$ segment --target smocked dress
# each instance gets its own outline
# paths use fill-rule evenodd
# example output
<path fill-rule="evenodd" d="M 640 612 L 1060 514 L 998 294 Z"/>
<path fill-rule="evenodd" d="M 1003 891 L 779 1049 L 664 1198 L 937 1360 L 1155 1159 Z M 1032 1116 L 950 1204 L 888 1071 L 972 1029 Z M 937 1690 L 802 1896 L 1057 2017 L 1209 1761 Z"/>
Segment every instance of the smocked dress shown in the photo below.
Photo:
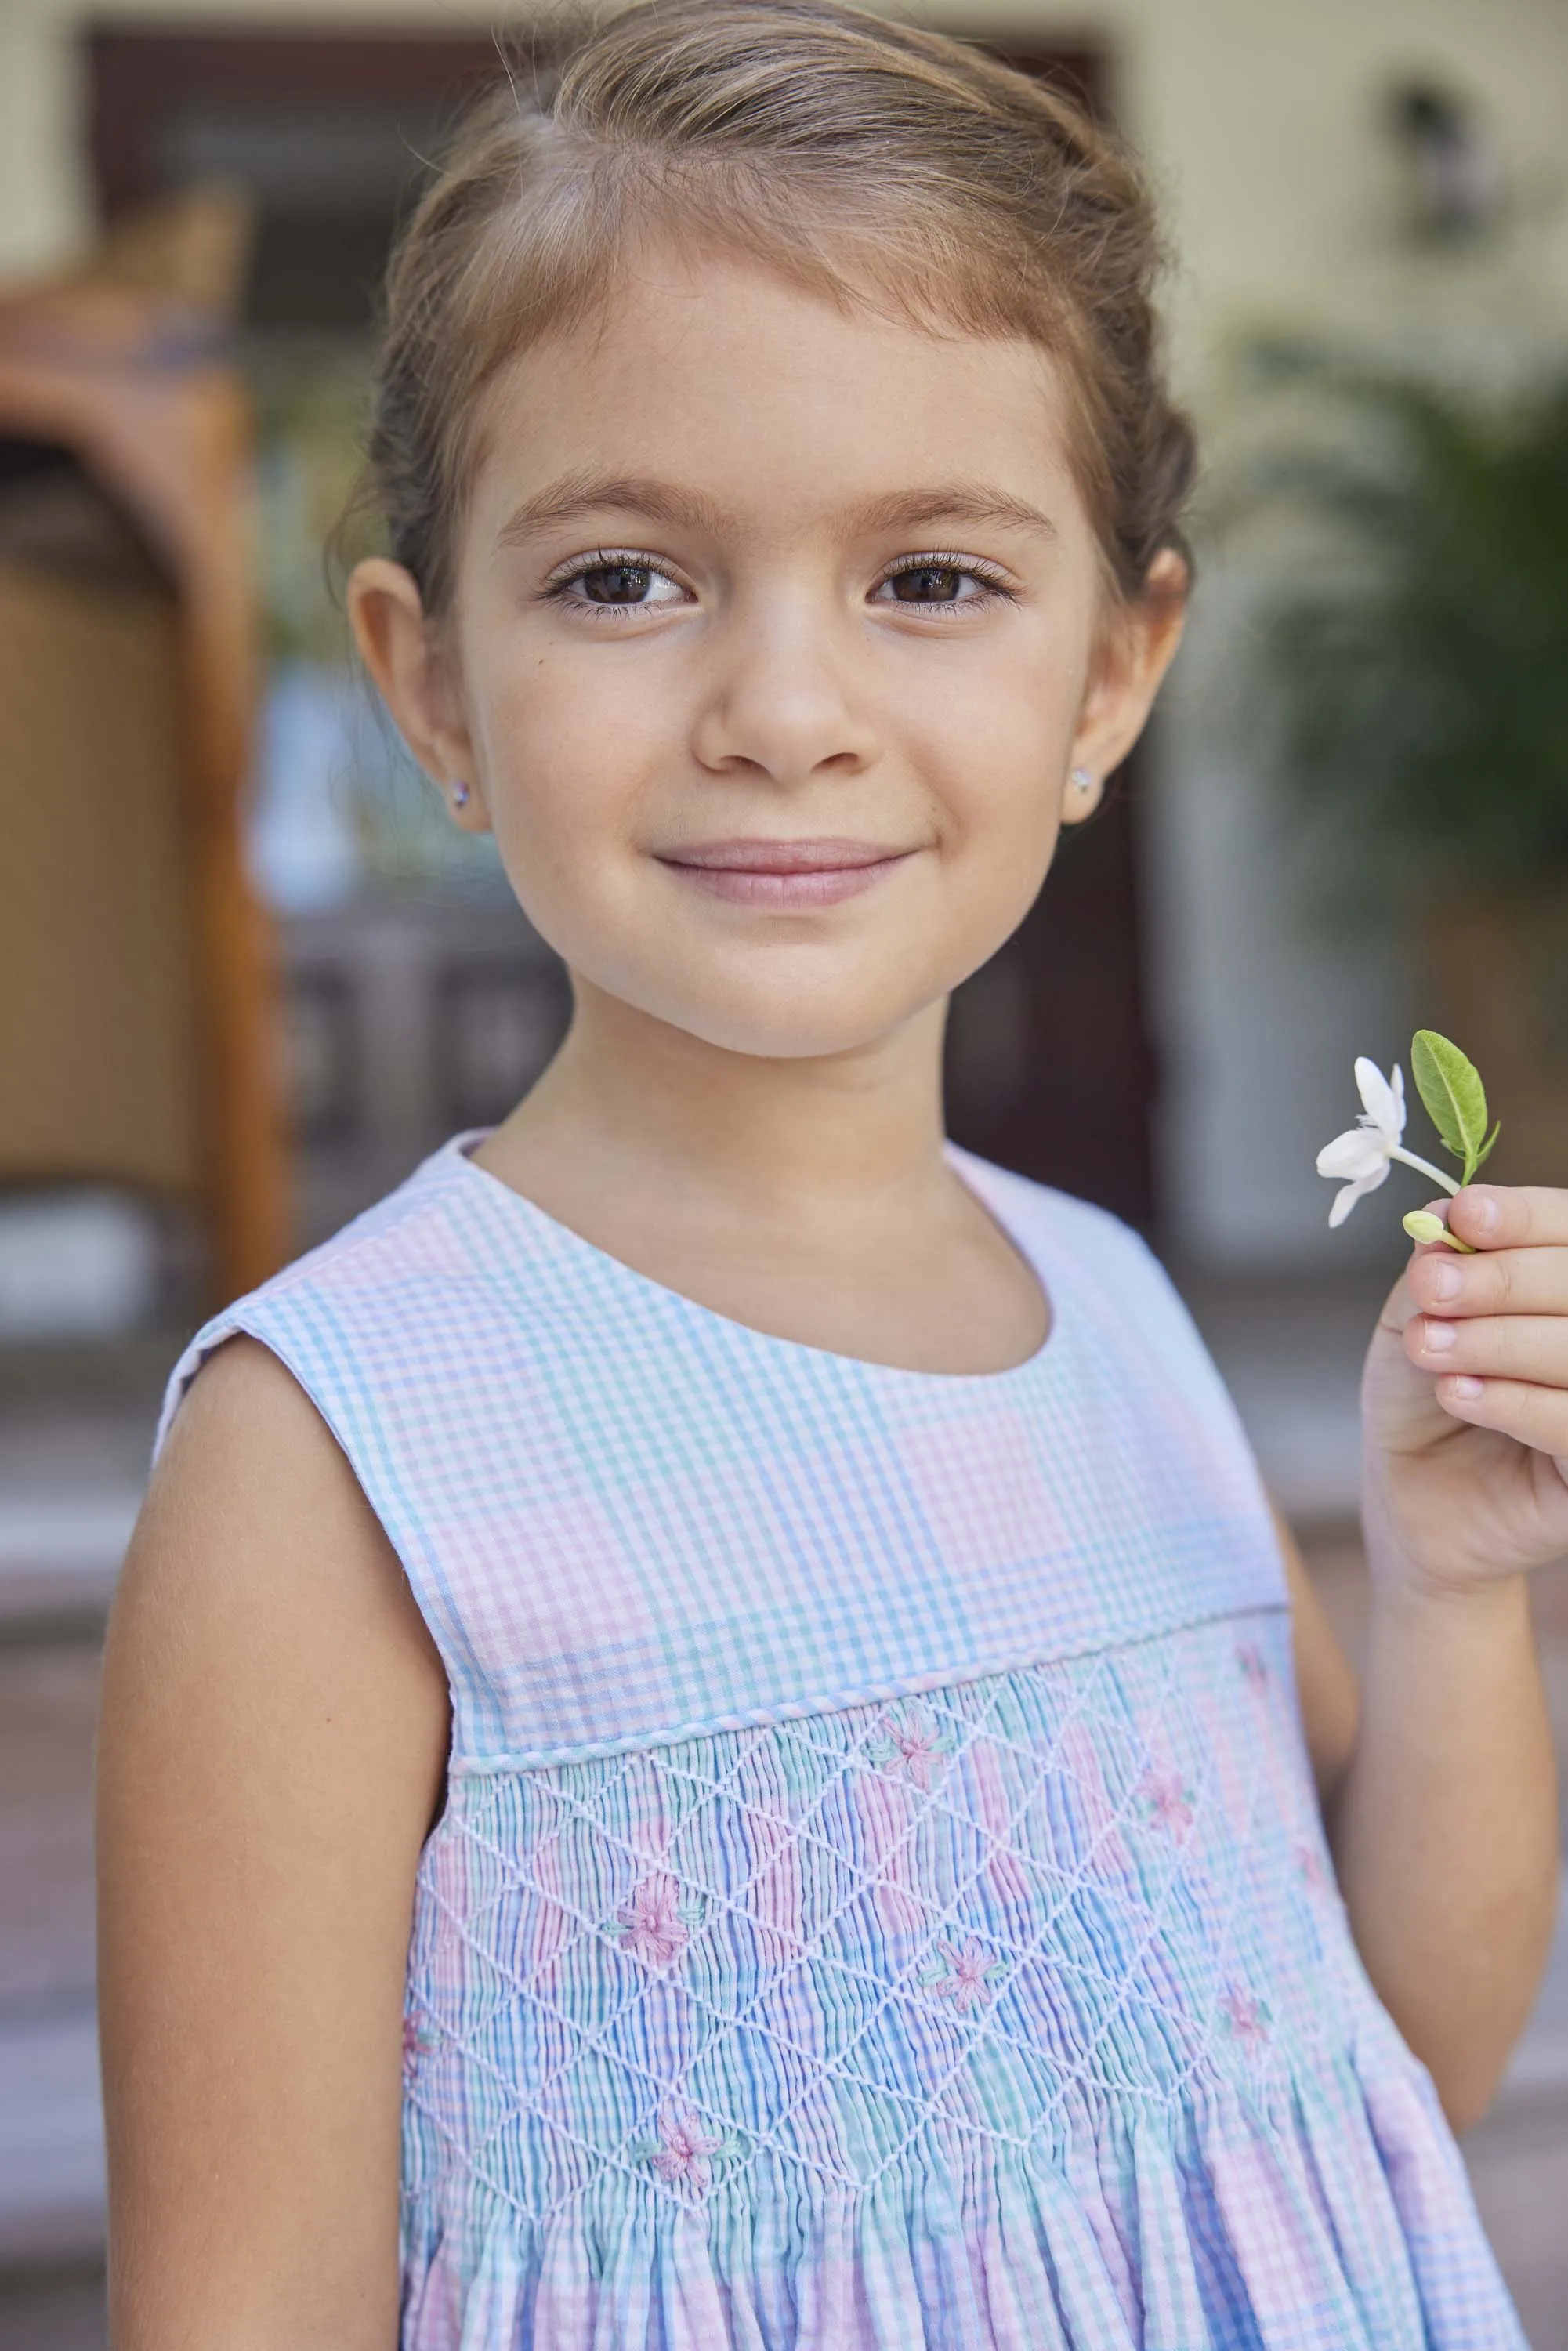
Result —
<path fill-rule="evenodd" d="M 175 1372 L 168 1411 L 210 1350 L 238 1331 L 271 1347 L 319 1407 L 393 1544 L 450 1673 L 454 1716 L 448 1799 L 420 1866 L 407 1982 L 402 2236 L 406 2351 L 1488 2351 L 1524 2347 L 1430 2085 L 1371 1991 L 1347 1933 L 1301 1746 L 1279 1548 L 1236 1416 L 1182 1307 L 1142 1242 L 1110 1217 L 953 1150 L 951 1163 L 1038 1270 L 1054 1310 L 1049 1341 L 1020 1367 L 985 1376 L 884 1368 L 756 1332 L 635 1274 L 476 1166 L 460 1137 L 375 1209 L 205 1328 Z"/>

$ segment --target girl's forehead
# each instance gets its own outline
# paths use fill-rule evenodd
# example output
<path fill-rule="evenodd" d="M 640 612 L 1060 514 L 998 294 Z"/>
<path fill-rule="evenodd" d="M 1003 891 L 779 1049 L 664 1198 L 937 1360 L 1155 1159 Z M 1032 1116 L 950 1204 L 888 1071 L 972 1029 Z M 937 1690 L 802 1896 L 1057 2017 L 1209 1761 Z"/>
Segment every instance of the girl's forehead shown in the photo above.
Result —
<path fill-rule="evenodd" d="M 1034 508 L 1058 507 L 1072 491 L 1061 381 L 1048 354 L 1030 341 L 945 332 L 829 297 L 742 258 L 653 250 L 639 254 L 596 311 L 513 357 L 491 381 L 483 413 L 476 508 L 544 500 L 558 483 L 678 481 L 726 506 L 756 507 L 778 499 L 827 510 L 961 481 Z"/>

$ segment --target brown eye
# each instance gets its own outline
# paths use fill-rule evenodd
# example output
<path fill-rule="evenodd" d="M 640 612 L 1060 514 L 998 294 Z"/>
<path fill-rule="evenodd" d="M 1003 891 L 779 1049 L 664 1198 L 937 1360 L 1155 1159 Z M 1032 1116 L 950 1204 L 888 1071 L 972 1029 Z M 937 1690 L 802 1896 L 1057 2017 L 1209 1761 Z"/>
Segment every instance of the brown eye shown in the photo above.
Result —
<path fill-rule="evenodd" d="M 908 603 L 946 603 L 959 601 L 963 591 L 963 583 L 969 576 L 953 566 L 920 565 L 894 574 L 889 583 L 897 601 Z"/>
<path fill-rule="evenodd" d="M 580 574 L 578 585 L 587 601 L 604 605 L 637 604 L 646 600 L 655 575 L 645 566 L 613 564 L 593 568 Z"/>
<path fill-rule="evenodd" d="M 892 601 L 933 611 L 956 609 L 959 604 L 978 606 L 1009 599 L 1010 592 L 1002 579 L 967 556 L 908 558 L 883 576 L 872 593 L 872 602 L 885 604 Z"/>

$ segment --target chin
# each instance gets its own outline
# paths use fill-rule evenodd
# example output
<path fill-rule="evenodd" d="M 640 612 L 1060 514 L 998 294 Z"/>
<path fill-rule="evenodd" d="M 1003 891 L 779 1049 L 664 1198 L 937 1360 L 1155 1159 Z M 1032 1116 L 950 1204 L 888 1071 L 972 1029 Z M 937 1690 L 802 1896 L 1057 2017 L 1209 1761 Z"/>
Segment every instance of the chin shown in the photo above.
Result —
<path fill-rule="evenodd" d="M 800 1008 L 727 1005 L 685 1008 L 674 1025 L 716 1049 L 762 1060 L 825 1059 L 865 1050 L 899 1026 L 907 1014 L 861 1018 L 824 1008 L 802 1017 Z"/>
<path fill-rule="evenodd" d="M 634 999 L 655 1017 L 716 1049 L 760 1059 L 822 1059 L 864 1051 L 901 1027 L 934 999 L 933 991 L 916 989 L 906 994 L 841 985 L 802 987 L 737 983 L 727 988 L 652 989 Z"/>

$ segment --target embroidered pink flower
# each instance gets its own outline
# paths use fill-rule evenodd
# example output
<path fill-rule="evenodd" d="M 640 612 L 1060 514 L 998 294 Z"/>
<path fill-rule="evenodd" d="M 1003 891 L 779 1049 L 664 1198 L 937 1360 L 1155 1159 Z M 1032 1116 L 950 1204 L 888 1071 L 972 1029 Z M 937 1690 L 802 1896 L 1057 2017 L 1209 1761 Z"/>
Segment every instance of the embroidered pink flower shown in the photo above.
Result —
<path fill-rule="evenodd" d="M 433 2044 L 427 2034 L 422 2031 L 413 2014 L 404 2014 L 402 2032 L 402 2063 L 404 2081 L 412 2081 L 417 2070 L 419 2058 L 429 2052 Z"/>
<path fill-rule="evenodd" d="M 969 1937 L 961 1949 L 947 1942 L 937 1947 L 946 1966 L 923 1977 L 937 1997 L 950 1999 L 956 2012 L 967 2015 L 977 2003 L 989 2003 L 997 1988 L 984 1980 L 997 1962 L 997 1954 L 988 1951 L 974 1937 Z"/>
<path fill-rule="evenodd" d="M 1229 1987 L 1220 1999 L 1219 2008 L 1228 2030 L 1249 2053 L 1257 2053 L 1270 2038 L 1270 2012 L 1267 2006 L 1247 1992 L 1236 1987 Z"/>
<path fill-rule="evenodd" d="M 1139 1792 L 1146 1818 L 1154 1824 L 1175 1835 L 1192 1827 L 1195 1816 L 1193 1792 L 1175 1775 L 1160 1775 L 1150 1770 L 1140 1784 Z"/>
<path fill-rule="evenodd" d="M 1260 1646 L 1254 1643 L 1246 1643 L 1239 1646 L 1236 1652 L 1237 1663 L 1244 1677 L 1256 1687 L 1261 1687 L 1267 1684 L 1270 1677 L 1268 1662 Z"/>
<path fill-rule="evenodd" d="M 902 1718 L 884 1714 L 878 1726 L 881 1736 L 870 1750 L 873 1760 L 880 1764 L 904 1772 L 912 1782 L 922 1790 L 929 1789 L 936 1768 L 949 1751 L 950 1740 L 936 1730 L 919 1707 L 911 1707 Z"/>
<path fill-rule="evenodd" d="M 681 1902 L 678 1883 L 672 1876 L 662 1873 L 643 1880 L 616 1915 L 623 1947 L 643 1964 L 655 1968 L 667 1967 L 683 1953 L 690 1938 L 690 1912 Z"/>
<path fill-rule="evenodd" d="M 699 2116 L 688 2109 L 664 2109 L 658 2117 L 659 2141 L 650 2158 L 655 2173 L 669 2186 L 689 2186 L 698 2196 L 706 2193 L 709 2184 L 709 2158 L 724 2147 L 724 2137 L 708 2136 L 703 2130 Z"/>

